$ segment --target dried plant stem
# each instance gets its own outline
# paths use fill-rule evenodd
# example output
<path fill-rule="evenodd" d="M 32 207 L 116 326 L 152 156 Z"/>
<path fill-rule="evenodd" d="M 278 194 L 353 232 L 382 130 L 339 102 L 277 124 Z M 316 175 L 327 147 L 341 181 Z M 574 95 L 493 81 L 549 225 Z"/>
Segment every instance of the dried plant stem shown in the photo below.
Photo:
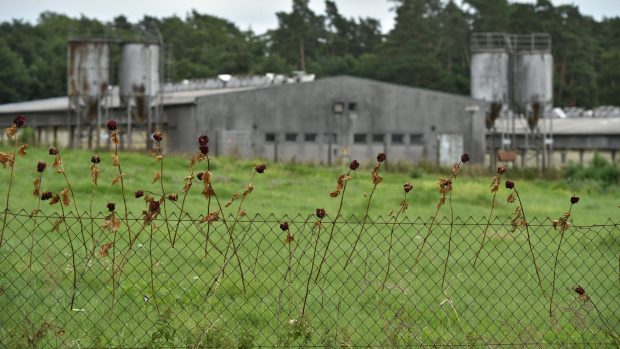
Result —
<path fill-rule="evenodd" d="M 306 284 L 306 290 L 303 303 L 302 310 L 302 317 L 305 313 L 305 309 L 307 302 L 307 298 L 309 293 L 310 287 L 310 282 L 312 278 L 312 275 L 314 267 L 318 245 L 320 239 L 321 225 L 321 221 L 319 221 L 317 225 L 318 225 L 317 237 L 315 243 L 311 265 L 311 267 Z M 316 284 L 316 279 L 315 282 Z"/>
<path fill-rule="evenodd" d="M 286 244 L 288 244 L 288 253 L 287 270 L 285 274 L 285 279 L 287 280 L 288 288 L 288 306 L 287 306 L 289 313 L 289 319 L 291 316 L 291 303 L 292 305 L 291 298 L 292 300 L 291 295 L 292 281 L 291 277 L 292 275 L 291 271 L 292 265 L 291 267 L 292 255 L 292 246 L 291 248 L 292 241 L 290 241 Z"/>
<path fill-rule="evenodd" d="M 123 201 L 124 207 L 125 220 L 127 228 L 129 241 L 133 240 L 132 239 L 131 227 L 129 221 L 128 208 L 125 193 L 124 181 L 123 176 L 120 160 L 118 160 L 118 165 L 117 167 L 121 185 L 121 193 Z M 112 296 L 111 313 L 114 313 L 114 308 L 116 297 L 116 285 L 114 276 L 115 272 L 116 247 L 117 239 L 117 232 L 114 232 L 114 236 L 112 246 L 112 266 L 111 270 L 112 278 Z M 118 142 L 115 142 L 115 148 L 114 153 L 117 160 L 118 158 L 118 154 L 119 146 Z"/>
<path fill-rule="evenodd" d="M 0 231 L 0 246 L 4 245 L 3 244 L 3 240 L 4 232 L 6 227 L 8 210 L 9 210 L 9 205 L 14 174 L 14 168 L 17 157 L 18 141 L 17 133 L 15 136 L 15 149 L 13 153 L 13 161 L 11 164 L 10 177 L 8 185 L 5 208 L 4 212 L 4 216 L 1 230 Z"/>
<path fill-rule="evenodd" d="M 207 231 L 205 241 L 205 258 L 207 258 L 208 254 L 208 249 L 210 234 L 211 224 L 207 224 Z M 207 212 L 210 213 L 211 207 L 211 195 L 209 195 L 207 199 Z M 210 172 L 211 168 L 210 167 L 210 160 L 208 154 L 206 155 L 207 167 L 207 172 Z M 213 187 L 211 185 L 209 182 L 209 186 Z M 222 215 L 224 215 L 223 211 L 222 213 L 221 211 Z M 193 167 L 192 169 L 192 174 L 193 172 Z"/>
<path fill-rule="evenodd" d="M 496 190 L 493 194 L 492 204 L 486 226 L 485 227 L 482 236 L 482 240 L 479 249 L 476 254 L 473 263 L 473 267 L 475 270 L 476 266 L 476 265 L 479 255 L 483 249 L 484 247 L 486 237 L 489 227 L 490 227 L 494 209 L 496 202 L 497 191 Z"/>
<path fill-rule="evenodd" d="M 448 264 L 451 252 L 451 245 L 453 233 L 454 213 L 452 203 L 452 191 L 450 191 L 448 201 L 450 212 L 451 217 L 450 220 L 449 235 L 448 240 L 448 249 L 447 254 L 444 265 L 442 276 L 441 288 L 444 289 L 445 281 L 446 273 L 447 275 Z"/>
<path fill-rule="evenodd" d="M 352 247 L 351 253 L 349 255 L 347 259 L 343 268 L 343 271 L 345 271 L 355 252 L 356 248 L 356 246 L 360 240 L 363 233 L 365 224 L 368 218 L 369 211 L 371 204 L 372 198 L 376 189 L 378 183 L 375 183 L 371 192 L 368 201 L 365 214 L 360 228 L 360 232 L 356 238 Z"/>
<path fill-rule="evenodd" d="M 616 335 L 613 331 L 609 326 L 602 316 L 601 312 L 600 311 L 596 305 L 588 294 L 589 301 L 592 305 L 596 311 L 599 317 L 599 318 L 607 330 L 609 335 L 613 341 L 614 345 L 616 348 L 620 348 L 619 338 Z"/>
<path fill-rule="evenodd" d="M 64 165 L 59 153 L 57 155 L 60 161 L 61 170 L 63 177 L 71 195 L 76 216 L 80 225 L 80 231 L 86 255 L 88 255 L 88 249 L 86 246 L 86 242 L 84 234 L 84 228 L 80 213 L 77 204 L 73 190 L 71 185 L 67 177 L 66 173 L 64 169 Z"/>
<path fill-rule="evenodd" d="M 193 160 L 190 166 L 189 185 L 186 191 L 184 191 L 183 197 L 181 201 L 181 206 L 178 220 L 175 228 L 173 237 L 172 242 L 172 247 L 174 247 L 176 242 L 177 235 L 181 220 L 183 219 L 185 213 L 184 209 L 186 201 L 187 196 L 193 182 L 194 173 L 194 169 L 195 165 Z M 210 212 L 210 199 L 209 197 L 207 207 L 207 212 Z M 209 166 L 209 162 L 207 158 L 207 165 L 208 171 L 210 170 Z M 205 247 L 205 258 L 207 254 Z"/>
<path fill-rule="evenodd" d="M 160 165 L 160 176 L 159 180 L 161 189 L 161 194 L 164 199 L 163 202 L 164 219 L 166 227 L 169 240 L 171 243 L 172 247 L 174 247 L 176 235 L 176 231 L 174 239 L 170 230 L 170 226 L 168 220 L 167 207 L 166 202 L 167 202 L 166 198 L 166 194 L 164 186 L 164 161 L 161 149 L 161 145 L 160 142 L 157 142 L 158 158 Z M 179 221 L 182 219 L 179 217 Z"/>
<path fill-rule="evenodd" d="M 513 189 L 516 195 L 525 224 L 527 239 L 529 247 L 532 257 L 533 264 L 535 268 L 538 284 L 540 288 L 543 295 L 545 294 L 543 286 L 541 281 L 539 269 L 537 265 L 535 254 L 532 243 L 531 242 L 531 238 L 529 230 L 529 224 L 526 219 L 525 214 L 524 208 L 518 192 L 515 185 Z"/>
<path fill-rule="evenodd" d="M 394 219 L 394 222 L 390 230 L 390 236 L 388 245 L 387 260 L 387 265 L 386 272 L 383 283 L 382 282 L 381 292 L 385 289 L 385 285 L 387 282 L 390 273 L 391 265 L 391 254 L 393 246 L 393 238 L 395 229 L 398 223 L 398 219 L 400 214 L 404 212 L 404 208 L 401 206 Z M 405 202 L 407 199 L 407 193 L 405 192 L 404 197 Z"/>
<path fill-rule="evenodd" d="M 75 258 L 76 255 L 72 237 L 71 236 L 70 226 L 67 224 L 64 209 L 63 203 L 60 203 L 61 210 L 62 216 L 61 218 L 65 225 L 67 232 L 68 239 L 71 251 L 72 263 L 72 272 L 73 276 L 72 283 L 72 287 L 73 289 L 70 304 L 71 309 L 73 309 L 76 295 L 77 287 L 77 274 Z"/>
<path fill-rule="evenodd" d="M 413 265 L 412 269 L 416 267 L 420 259 L 424 249 L 426 243 L 432 232 L 432 228 L 436 220 L 436 218 L 438 214 L 441 207 L 441 205 L 438 205 L 429 225 L 429 229 L 426 235 L 423 240 Z"/>
<path fill-rule="evenodd" d="M 33 221 L 33 226 L 31 234 L 31 244 L 29 252 L 29 286 L 32 286 L 33 273 L 32 269 L 33 259 L 33 254 L 35 239 L 35 233 L 37 226 L 37 216 L 40 208 L 41 198 L 40 193 L 37 197 L 37 203 L 36 208 L 31 217 Z M 43 173 L 41 172 L 39 176 L 39 187 L 42 180 Z"/>
<path fill-rule="evenodd" d="M 554 295 L 555 291 L 555 286 L 557 275 L 557 267 L 559 259 L 559 255 L 564 235 L 567 229 L 567 227 L 563 226 L 560 230 L 560 238 L 556 252 L 555 257 L 553 270 L 552 283 L 550 300 L 549 311 L 549 316 L 552 316 L 553 304 Z M 573 204 L 572 206 L 572 203 L 571 205 L 568 212 L 571 213 Z"/>
<path fill-rule="evenodd" d="M 321 272 L 322 267 L 326 259 L 329 249 L 331 243 L 333 239 L 333 236 L 337 220 L 339 219 L 343 205 L 344 198 L 348 181 L 345 181 L 343 187 L 340 201 L 338 209 L 335 218 L 333 219 L 328 239 L 321 261 L 318 267 L 317 272 L 315 279 L 315 283 L 317 282 Z M 350 169 L 346 176 L 348 177 L 352 171 Z"/>
<path fill-rule="evenodd" d="M 153 302 L 155 305 L 158 315 L 158 316 L 162 316 L 161 315 L 157 300 L 156 289 L 154 285 L 155 280 L 154 273 L 154 265 L 152 249 L 153 237 L 153 227 L 152 223 L 149 223 L 150 227 L 149 248 L 149 257 L 150 265 L 149 269 L 150 275 L 150 284 Z"/>

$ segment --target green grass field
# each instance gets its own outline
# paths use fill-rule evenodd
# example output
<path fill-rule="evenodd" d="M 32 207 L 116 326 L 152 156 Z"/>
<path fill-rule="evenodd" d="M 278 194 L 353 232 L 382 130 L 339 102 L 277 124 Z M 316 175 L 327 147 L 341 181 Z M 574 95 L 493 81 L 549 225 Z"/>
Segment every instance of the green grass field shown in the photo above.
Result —
<path fill-rule="evenodd" d="M 414 267 L 416 255 L 439 197 L 436 174 L 411 179 L 409 173 L 385 172 L 373 199 L 369 220 L 363 228 L 360 223 L 372 185 L 368 167 L 357 170 L 348 184 L 343 211 L 348 223 L 337 224 L 326 263 L 317 284 L 311 281 L 305 316 L 300 317 L 318 229 L 314 226 L 315 218 L 305 220 L 317 207 L 325 208 L 328 214 L 319 236 L 319 256 L 324 250 L 339 200 L 329 197 L 338 176 L 347 169 L 270 163 L 266 172 L 253 180 L 254 190 L 243 205 L 248 217 L 262 216 L 261 222 L 241 221 L 234 229 L 247 290 L 243 293 L 239 264 L 232 258 L 220 286 L 207 295 L 223 262 L 229 234 L 220 220 L 211 226 L 182 221 L 177 244 L 171 248 L 165 222 L 159 222 L 154 232 L 144 229 L 134 247 L 118 287 L 116 305 L 112 312 L 111 258 L 87 259 L 77 219 L 69 219 L 54 232 L 55 218 L 39 218 L 36 225 L 28 215 L 37 205 L 31 193 L 37 161 L 44 160 L 50 165 L 44 176 L 42 189 L 59 192 L 65 187 L 63 176 L 53 173 L 47 149 L 31 149 L 25 158 L 18 158 L 10 210 L 25 210 L 26 215 L 11 216 L 0 252 L 0 346 L 23 347 L 31 333 L 33 346 L 82 348 L 90 346 L 149 347 L 191 346 L 195 347 L 320 346 L 395 346 L 427 344 L 472 345 L 519 343 L 526 347 L 538 343 L 556 344 L 587 343 L 575 347 L 596 347 L 611 340 L 604 330 L 620 328 L 619 226 L 590 226 L 618 220 L 618 187 L 601 189 L 558 181 L 514 179 L 521 194 L 531 229 L 545 295 L 538 289 L 524 229 L 510 233 L 509 218 L 515 206 L 506 202 L 507 190 L 501 187 L 494 215 L 498 217 L 488 231 L 489 238 L 476 271 L 471 266 L 490 209 L 489 177 L 467 175 L 467 170 L 456 180 L 453 197 L 455 220 L 445 289 L 440 288 L 450 229 L 449 220 L 441 218 L 435 226 L 420 263 Z M 121 157 L 130 211 L 139 217 L 145 203 L 132 197 L 136 189 L 160 192 L 159 184 L 150 183 L 159 166 L 153 158 L 139 153 L 122 153 Z M 222 202 L 243 191 L 253 173 L 253 161 L 212 159 L 214 186 Z M 91 192 L 89 151 L 72 151 L 61 153 L 81 211 L 87 211 Z M 580 195 L 581 201 L 573 209 L 572 221 L 576 226 L 568 231 L 561 249 L 553 319 L 548 313 L 554 255 L 560 236 L 549 226 L 549 216 L 556 220 L 568 207 L 571 194 Z M 123 213 L 120 185 L 110 186 L 115 174 L 109 152 L 102 152 L 100 183 L 93 200 L 94 212 L 106 212 L 106 202 L 116 202 L 118 212 Z M 167 192 L 179 192 L 188 173 L 186 157 L 166 157 L 164 177 Z M 113 239 L 111 233 L 100 230 L 102 219 L 82 221 L 89 250 Z M 186 211 L 194 218 L 209 213 L 197 183 L 187 198 Z M 409 208 L 392 231 L 389 214 L 398 210 L 404 182 L 415 185 L 409 196 Z M 289 249 L 278 226 L 281 219 L 290 221 L 293 235 L 290 282 L 284 278 L 289 264 Z M 75 310 L 70 309 L 73 268 L 69 237 L 74 243 L 78 281 Z M 573 290 L 577 284 L 584 286 L 593 302 L 580 302 Z M 350 266 L 343 270 L 353 242 L 360 232 L 362 237 Z M 0 198 L 5 198 L 9 168 L 0 170 Z M 127 233 L 123 227 L 118 233 L 117 255 L 127 248 Z M 389 238 L 393 238 L 391 274 L 385 279 Z M 31 277 L 28 265 L 31 236 L 35 238 L 33 272 Z M 61 208 L 43 203 L 42 215 L 58 215 Z M 140 231 L 140 221 L 134 221 L 132 232 Z M 169 214 L 178 214 L 179 208 L 168 206 Z M 449 215 L 449 207 L 443 207 L 439 217 Z M 211 242 L 205 257 L 207 234 Z M 39 338 L 32 335 L 46 327 Z M 314 273 L 321 257 L 315 257 Z M 234 203 L 225 214 L 237 209 Z"/>

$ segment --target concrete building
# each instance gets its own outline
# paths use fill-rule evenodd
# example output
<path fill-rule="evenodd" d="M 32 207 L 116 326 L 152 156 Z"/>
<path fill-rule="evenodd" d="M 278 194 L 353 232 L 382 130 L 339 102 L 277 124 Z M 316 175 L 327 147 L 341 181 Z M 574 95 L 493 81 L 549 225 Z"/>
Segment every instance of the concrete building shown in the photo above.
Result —
<path fill-rule="evenodd" d="M 163 112 L 161 126 L 166 135 L 166 147 L 169 152 L 186 153 L 195 151 L 197 136 L 204 132 L 211 137 L 212 154 L 248 157 L 262 157 L 274 161 L 291 161 L 333 164 L 354 158 L 363 161 L 373 161 L 378 152 L 386 152 L 390 161 L 416 162 L 425 159 L 447 165 L 456 161 L 462 152 L 468 152 L 473 162 L 483 162 L 485 149 L 485 136 L 483 102 L 467 97 L 346 76 L 341 76 L 306 82 L 226 88 L 189 90 L 177 89 L 162 95 Z M 35 129 L 34 143 L 60 143 L 60 132 L 75 133 L 74 125 L 67 123 L 68 100 L 65 96 L 46 100 L 0 105 L 0 123 L 7 126 L 16 114 L 23 113 L 29 115 L 29 125 Z M 122 125 L 128 121 L 117 95 L 111 92 L 105 117 L 120 120 Z M 134 140 L 134 148 L 141 145 Z M 139 138 L 146 139 L 144 132 Z"/>

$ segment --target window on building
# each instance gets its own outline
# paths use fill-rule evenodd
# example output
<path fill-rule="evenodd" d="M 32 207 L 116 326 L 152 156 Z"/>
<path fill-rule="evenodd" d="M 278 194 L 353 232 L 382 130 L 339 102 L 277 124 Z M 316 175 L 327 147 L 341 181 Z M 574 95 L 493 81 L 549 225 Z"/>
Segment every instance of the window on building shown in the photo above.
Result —
<path fill-rule="evenodd" d="M 266 133 L 265 136 L 265 141 L 268 142 L 274 142 L 276 141 L 276 137 L 275 133 Z"/>
<path fill-rule="evenodd" d="M 304 141 L 307 142 L 316 142 L 317 134 L 315 133 L 306 133 L 304 136 Z"/>
<path fill-rule="evenodd" d="M 359 144 L 365 144 L 367 141 L 367 134 L 361 133 L 356 133 L 358 134 L 354 134 L 354 143 Z"/>
<path fill-rule="evenodd" d="M 353 102 L 349 102 L 348 105 L 348 110 L 352 112 L 356 111 L 357 105 L 357 103 Z"/>
<path fill-rule="evenodd" d="M 418 145 L 423 144 L 423 135 L 421 134 L 410 134 L 410 144 Z"/>
<path fill-rule="evenodd" d="M 385 135 L 381 133 L 382 134 L 373 134 L 372 137 L 372 141 L 375 143 L 383 143 L 385 138 Z"/>
<path fill-rule="evenodd" d="M 394 144 L 403 144 L 404 142 L 404 135 L 402 134 L 392 134 L 391 137 L 391 143 Z"/>
<path fill-rule="evenodd" d="M 285 141 L 288 142 L 296 142 L 297 140 L 297 133 L 286 133 L 285 136 Z"/>
<path fill-rule="evenodd" d="M 324 136 L 324 143 L 326 143 L 327 144 L 331 142 L 332 144 L 338 142 L 338 138 L 336 133 L 325 133 Z"/>
<path fill-rule="evenodd" d="M 345 107 L 345 103 L 343 102 L 335 102 L 333 103 L 333 107 L 332 109 L 334 114 L 340 114 L 344 113 Z"/>

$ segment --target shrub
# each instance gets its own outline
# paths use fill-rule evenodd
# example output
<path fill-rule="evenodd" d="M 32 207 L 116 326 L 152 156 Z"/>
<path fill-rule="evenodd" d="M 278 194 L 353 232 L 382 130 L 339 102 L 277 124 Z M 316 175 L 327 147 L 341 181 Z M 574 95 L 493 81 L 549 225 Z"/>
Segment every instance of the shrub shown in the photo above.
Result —
<path fill-rule="evenodd" d="M 619 183 L 620 179 L 620 168 L 614 163 L 610 163 L 604 158 L 598 154 L 596 154 L 588 166 L 584 166 L 581 164 L 577 164 L 573 162 L 569 163 L 564 170 L 564 178 L 571 181 L 582 181 L 593 180 L 601 182 L 605 185 L 611 185 Z"/>

